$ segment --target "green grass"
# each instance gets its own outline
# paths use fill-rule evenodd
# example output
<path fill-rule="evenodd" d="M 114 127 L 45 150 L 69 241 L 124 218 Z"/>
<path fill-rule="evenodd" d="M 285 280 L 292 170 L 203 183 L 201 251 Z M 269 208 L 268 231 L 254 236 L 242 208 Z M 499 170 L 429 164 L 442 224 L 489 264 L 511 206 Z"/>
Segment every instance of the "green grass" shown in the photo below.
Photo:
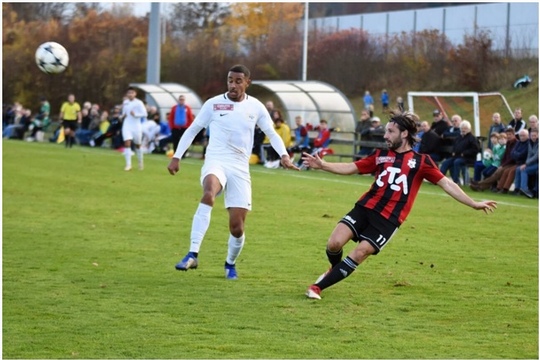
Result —
<path fill-rule="evenodd" d="M 245 247 L 237 265 L 241 279 L 230 283 L 222 278 L 227 239 L 227 215 L 220 197 L 212 215 L 212 223 L 200 252 L 200 268 L 183 274 L 174 270 L 174 264 L 187 252 L 191 219 L 201 195 L 199 180 L 201 160 L 185 159 L 180 173 L 173 177 L 166 172 L 166 156 L 147 156 L 145 171 L 123 172 L 123 156 L 111 150 L 74 147 L 68 151 L 59 145 L 3 141 L 3 358 L 538 358 L 538 202 L 520 197 L 472 193 L 475 198 L 492 197 L 500 202 L 497 213 L 487 216 L 456 203 L 434 185 L 424 184 L 409 219 L 381 254 L 369 259 L 350 278 L 324 291 L 322 301 L 314 302 L 303 298 L 306 287 L 328 267 L 324 252 L 326 240 L 335 225 L 373 181 L 369 176 L 340 177 L 316 171 L 298 172 L 252 167 L 254 210 L 248 215 Z"/>

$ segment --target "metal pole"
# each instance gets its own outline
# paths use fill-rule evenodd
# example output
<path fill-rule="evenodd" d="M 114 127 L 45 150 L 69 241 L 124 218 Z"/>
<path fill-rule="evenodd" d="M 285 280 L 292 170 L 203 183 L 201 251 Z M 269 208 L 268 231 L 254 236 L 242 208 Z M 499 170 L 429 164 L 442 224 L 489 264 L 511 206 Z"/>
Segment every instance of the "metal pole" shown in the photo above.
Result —
<path fill-rule="evenodd" d="M 303 53 L 302 74 L 302 81 L 307 81 L 307 67 L 308 45 L 308 34 L 309 26 L 308 22 L 309 18 L 309 3 L 307 2 L 305 3 L 304 16 L 304 28 L 303 49 Z"/>
<path fill-rule="evenodd" d="M 151 2 L 151 7 L 148 42 L 147 52 L 147 71 L 146 82 L 149 84 L 159 84 L 160 80 L 160 50 L 161 46 L 160 37 L 160 3 Z"/>
<path fill-rule="evenodd" d="M 510 55 L 510 8 L 511 4 L 509 3 L 507 3 L 507 13 L 506 32 L 505 51 L 505 55 L 507 59 Z"/>

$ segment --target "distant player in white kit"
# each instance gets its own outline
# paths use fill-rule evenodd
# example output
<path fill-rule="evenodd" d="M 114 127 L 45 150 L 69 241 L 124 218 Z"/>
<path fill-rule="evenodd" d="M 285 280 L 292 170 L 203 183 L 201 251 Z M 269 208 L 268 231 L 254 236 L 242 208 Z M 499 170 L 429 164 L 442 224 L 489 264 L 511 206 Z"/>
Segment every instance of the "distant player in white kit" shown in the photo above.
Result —
<path fill-rule="evenodd" d="M 236 260 L 242 249 L 245 241 L 244 226 L 247 213 L 251 208 L 251 182 L 249 170 L 249 159 L 253 148 L 254 131 L 256 124 L 269 137 L 272 146 L 281 157 L 281 163 L 285 168 L 299 170 L 291 161 L 281 137 L 275 132 L 272 121 L 266 108 L 259 100 L 247 95 L 245 91 L 251 82 L 249 69 L 243 65 L 235 65 L 229 70 L 227 80 L 228 92 L 212 98 L 206 101 L 193 123 L 182 136 L 176 151 L 168 166 L 169 174 L 174 175 L 179 171 L 180 160 L 196 136 L 203 129 L 209 126 L 210 138 L 203 166 L 201 170 L 201 183 L 203 187 L 203 195 L 193 218 L 191 234 L 191 243 L 189 252 L 176 266 L 177 270 L 185 271 L 198 267 L 198 255 L 202 241 L 210 223 L 212 209 L 217 195 L 224 191 L 225 205 L 229 214 L 229 228 L 228 253 L 225 264 L 225 278 L 235 280 L 238 276 L 235 266 Z"/>
<path fill-rule="evenodd" d="M 131 143 L 135 143 L 135 150 L 138 160 L 139 169 L 143 170 L 144 166 L 143 161 L 143 154 L 140 147 L 142 140 L 142 129 L 141 118 L 147 118 L 147 111 L 145 105 L 140 99 L 136 98 L 137 93 L 134 87 L 128 87 L 126 94 L 127 99 L 123 102 L 122 115 L 123 119 L 122 134 L 124 141 L 124 154 L 126 162 L 125 171 L 129 171 L 132 169 L 131 160 L 132 151 L 131 150 Z"/>

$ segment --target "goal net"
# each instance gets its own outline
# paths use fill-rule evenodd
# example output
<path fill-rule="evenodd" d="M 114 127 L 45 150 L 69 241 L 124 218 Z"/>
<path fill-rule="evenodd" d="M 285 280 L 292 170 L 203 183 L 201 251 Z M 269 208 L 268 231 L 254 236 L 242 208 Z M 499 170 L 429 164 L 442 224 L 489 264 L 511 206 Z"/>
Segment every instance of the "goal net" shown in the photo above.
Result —
<path fill-rule="evenodd" d="M 501 93 L 497 92 L 482 93 L 472 92 L 407 92 L 407 98 L 408 108 L 417 114 L 423 120 L 427 121 L 431 124 L 433 110 L 438 109 L 443 113 L 445 118 L 449 120 L 452 116 L 456 114 L 461 116 L 463 120 L 467 120 L 471 123 L 475 136 L 487 136 L 488 130 L 492 123 L 492 117 L 493 113 L 497 112 L 501 115 L 502 123 L 507 124 L 513 117 L 513 112 L 505 98 Z"/>

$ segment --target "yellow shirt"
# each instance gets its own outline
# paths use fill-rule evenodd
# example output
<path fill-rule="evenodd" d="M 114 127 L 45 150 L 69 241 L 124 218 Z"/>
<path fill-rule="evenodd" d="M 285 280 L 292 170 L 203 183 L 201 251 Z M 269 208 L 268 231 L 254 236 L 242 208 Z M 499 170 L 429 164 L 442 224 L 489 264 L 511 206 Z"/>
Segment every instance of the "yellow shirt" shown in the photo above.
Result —
<path fill-rule="evenodd" d="M 77 115 L 81 110 L 80 105 L 76 102 L 75 101 L 72 105 L 68 102 L 64 102 L 62 106 L 60 111 L 63 115 L 63 119 L 60 120 L 78 120 L 78 116 Z"/>
<path fill-rule="evenodd" d="M 275 130 L 277 133 L 282 139 L 284 143 L 286 148 L 290 147 L 291 145 L 291 132 L 289 126 L 285 124 L 282 124 L 280 128 L 275 127 Z"/>

